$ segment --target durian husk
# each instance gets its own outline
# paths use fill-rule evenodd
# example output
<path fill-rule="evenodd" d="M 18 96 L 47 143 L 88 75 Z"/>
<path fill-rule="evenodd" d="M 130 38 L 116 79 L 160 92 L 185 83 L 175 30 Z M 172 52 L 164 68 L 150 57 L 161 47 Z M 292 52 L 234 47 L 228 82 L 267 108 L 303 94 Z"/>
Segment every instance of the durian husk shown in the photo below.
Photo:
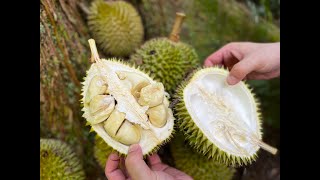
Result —
<path fill-rule="evenodd" d="M 85 179 L 85 174 L 81 163 L 79 159 L 73 151 L 69 145 L 59 140 L 54 139 L 50 139 L 40 138 L 40 179 L 46 180 L 47 179 Z"/>
<path fill-rule="evenodd" d="M 227 180 L 231 180 L 234 175 L 236 171 L 233 167 L 229 167 L 224 164 L 219 163 L 211 158 L 211 160 L 201 155 L 196 152 L 189 146 L 185 140 L 184 135 L 180 132 L 175 135 L 170 144 L 170 149 L 174 162 L 176 168 L 184 172 L 194 178 L 194 180 L 221 180 L 219 179 Z"/>
<path fill-rule="evenodd" d="M 196 52 L 191 46 L 182 42 L 176 42 L 172 41 L 167 38 L 163 37 L 164 38 L 155 38 L 148 41 L 143 44 L 134 54 L 130 56 L 130 62 L 139 65 L 143 69 L 149 72 L 154 75 L 155 79 L 163 83 L 167 92 L 171 95 L 173 95 L 180 82 L 191 72 L 195 69 L 200 66 L 200 61 Z"/>
<path fill-rule="evenodd" d="M 240 157 L 227 153 L 220 149 L 207 138 L 201 131 L 193 121 L 189 114 L 183 99 L 184 97 L 183 91 L 190 81 L 191 82 L 194 79 L 200 71 L 202 72 L 214 70 L 225 73 L 229 71 L 221 67 L 215 66 L 216 67 L 199 68 L 192 73 L 181 83 L 174 96 L 176 103 L 174 108 L 176 119 L 176 125 L 180 131 L 184 134 L 185 138 L 192 148 L 193 147 L 198 153 L 202 154 L 208 158 L 211 158 L 220 163 L 236 167 L 250 164 L 256 160 L 257 156 L 257 151 L 249 157 Z M 259 132 L 259 136 L 262 137 L 262 118 L 260 110 L 260 104 L 257 97 L 255 95 L 249 85 L 242 81 L 246 86 L 247 90 L 251 93 L 254 98 L 254 104 L 257 109 L 257 116 L 256 118 L 260 127 Z"/>
<path fill-rule="evenodd" d="M 88 15 L 88 26 L 94 38 L 100 46 L 105 53 L 108 54 L 119 57 L 125 57 L 130 55 L 134 50 L 140 46 L 143 40 L 144 36 L 144 30 L 141 18 L 139 14 L 135 8 L 129 3 L 124 1 L 110 1 L 96 0 L 92 2 L 90 8 L 90 12 Z"/>

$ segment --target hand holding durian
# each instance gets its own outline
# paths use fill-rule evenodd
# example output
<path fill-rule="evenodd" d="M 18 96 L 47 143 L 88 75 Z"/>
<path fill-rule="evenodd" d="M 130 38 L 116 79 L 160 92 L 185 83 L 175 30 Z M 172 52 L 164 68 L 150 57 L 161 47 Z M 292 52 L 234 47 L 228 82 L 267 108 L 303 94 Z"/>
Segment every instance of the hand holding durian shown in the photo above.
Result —
<path fill-rule="evenodd" d="M 230 73 L 227 79 L 228 84 L 233 85 L 244 79 L 254 79 L 258 80 L 274 78 L 280 76 L 280 42 L 272 43 L 262 43 L 240 42 L 234 42 L 226 45 L 219 50 L 212 54 L 206 59 L 204 64 L 207 66 L 223 65 L 229 69 L 231 69 Z"/>
<path fill-rule="evenodd" d="M 250 43 L 240 45 L 235 47 L 234 43 L 223 48 L 206 59 L 205 65 L 215 67 L 200 68 L 199 60 L 195 50 L 190 46 L 178 40 L 184 13 L 177 13 L 176 20 L 169 38 L 159 38 L 148 41 L 130 57 L 130 62 L 140 67 L 132 66 L 118 59 L 100 59 L 94 40 L 90 38 L 89 42 L 92 53 L 92 64 L 83 83 L 82 94 L 84 116 L 88 123 L 97 134 L 108 146 L 127 158 L 140 159 L 156 152 L 164 144 L 170 141 L 174 131 L 174 123 L 188 144 L 199 154 L 203 154 L 216 163 L 235 166 L 248 164 L 255 160 L 257 152 L 261 148 L 275 154 L 278 150 L 262 142 L 261 121 L 258 102 L 248 85 L 241 81 L 245 76 L 263 79 L 280 75 L 280 62 L 279 53 L 272 43 L 270 46 Z M 130 154 L 129 147 L 137 149 L 137 143 L 141 146 L 141 153 Z M 231 72 L 217 66 L 219 63 L 231 68 Z M 106 174 L 110 173 L 111 166 L 109 162 L 106 169 Z M 119 157 L 113 154 L 109 158 L 115 160 Z M 175 103 L 170 104 L 170 94 Z M 267 52 L 269 57 L 261 56 Z M 227 85 L 226 81 L 235 86 Z M 193 176 L 192 172 L 186 173 Z M 236 59 L 240 62 L 235 64 Z"/>

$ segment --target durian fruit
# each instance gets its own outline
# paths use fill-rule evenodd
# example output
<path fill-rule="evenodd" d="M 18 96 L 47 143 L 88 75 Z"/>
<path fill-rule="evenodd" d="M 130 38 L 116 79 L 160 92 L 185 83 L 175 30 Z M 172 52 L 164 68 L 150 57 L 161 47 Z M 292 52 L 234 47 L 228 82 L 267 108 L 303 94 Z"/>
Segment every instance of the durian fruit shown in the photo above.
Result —
<path fill-rule="evenodd" d="M 95 137 L 94 146 L 94 156 L 100 166 L 104 169 L 109 155 L 113 152 L 113 148 L 109 146 L 106 143 L 100 136 L 96 135 Z"/>
<path fill-rule="evenodd" d="M 176 95 L 177 103 L 175 108 L 179 129 L 183 131 L 190 145 L 208 157 L 214 159 L 219 162 L 224 164 L 238 166 L 251 163 L 256 159 L 256 154 L 260 147 L 274 154 L 278 150 L 260 141 L 262 137 L 261 117 L 259 108 L 259 104 L 253 93 L 248 86 L 242 81 L 236 85 L 230 86 L 226 83 L 226 79 L 229 73 L 227 70 L 217 67 L 211 67 L 197 70 L 184 82 L 180 86 Z"/>
<path fill-rule="evenodd" d="M 83 170 L 82 166 L 77 156 L 67 144 L 59 140 L 54 139 L 50 139 L 40 138 L 40 180 L 55 179 L 60 179 L 64 180 L 75 179 L 85 179 L 85 174 Z"/>
<path fill-rule="evenodd" d="M 129 61 L 140 66 L 144 69 L 151 72 L 155 77 L 158 80 L 163 83 L 165 87 L 169 94 L 173 94 L 176 88 L 189 72 L 201 65 L 196 52 L 190 45 L 179 41 L 179 34 L 182 22 L 185 16 L 183 13 L 176 13 L 176 20 L 169 38 L 158 38 L 152 39 L 143 44 L 141 48 L 137 49 L 135 53 L 131 56 Z"/>
<path fill-rule="evenodd" d="M 165 92 L 163 84 L 155 81 L 146 73 L 133 66 L 132 67 L 117 59 L 100 59 L 96 47 L 94 39 L 90 39 L 89 42 L 92 53 L 92 59 L 96 63 L 93 63 L 88 71 L 83 84 L 82 90 L 83 116 L 95 132 L 111 147 L 121 154 L 126 155 L 130 145 L 138 143 L 141 147 L 145 156 L 158 150 L 160 146 L 169 140 L 172 135 L 174 123 L 174 119 L 172 111 L 169 107 L 169 103 L 168 94 Z"/>
<path fill-rule="evenodd" d="M 123 1 L 112 1 L 96 0 L 92 2 L 88 16 L 88 25 L 93 37 L 97 40 L 97 44 L 98 43 L 105 53 L 120 57 L 124 57 L 130 55 L 136 48 L 142 44 L 144 33 L 141 17 L 133 6 L 127 2 Z"/>
<path fill-rule="evenodd" d="M 229 167 L 223 164 L 217 162 L 212 159 L 208 159 L 194 151 L 184 140 L 184 137 L 182 133 L 176 133 L 175 137 L 172 140 L 170 144 L 170 149 L 174 162 L 176 168 L 184 172 L 194 178 L 194 180 L 231 180 L 236 170 L 232 167 Z"/>

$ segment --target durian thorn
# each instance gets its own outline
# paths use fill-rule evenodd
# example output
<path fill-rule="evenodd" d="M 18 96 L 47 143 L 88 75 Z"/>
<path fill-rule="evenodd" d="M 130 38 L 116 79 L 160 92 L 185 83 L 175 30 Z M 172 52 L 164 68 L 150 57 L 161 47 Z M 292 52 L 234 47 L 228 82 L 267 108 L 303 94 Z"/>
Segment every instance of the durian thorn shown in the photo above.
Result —
<path fill-rule="evenodd" d="M 100 60 L 96 45 L 96 44 L 94 39 L 90 39 L 88 40 L 91 51 L 91 63 L 98 62 Z"/>
<path fill-rule="evenodd" d="M 181 30 L 181 26 L 184 19 L 186 15 L 184 13 L 178 12 L 177 11 L 175 21 L 170 35 L 169 38 L 170 40 L 174 42 L 178 42 L 180 38 L 179 35 Z"/>

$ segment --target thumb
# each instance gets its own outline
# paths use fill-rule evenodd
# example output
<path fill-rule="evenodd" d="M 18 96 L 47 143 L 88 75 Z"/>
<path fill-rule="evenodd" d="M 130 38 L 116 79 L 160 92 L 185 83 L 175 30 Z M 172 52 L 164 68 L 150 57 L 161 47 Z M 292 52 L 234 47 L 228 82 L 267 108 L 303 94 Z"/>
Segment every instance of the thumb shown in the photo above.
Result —
<path fill-rule="evenodd" d="M 128 155 L 125 161 L 125 165 L 129 175 L 130 176 L 132 180 L 150 180 L 152 175 L 152 172 L 143 159 L 143 156 L 141 148 L 139 144 L 133 144 L 135 145 L 131 145 L 128 152 Z"/>
<path fill-rule="evenodd" d="M 242 80 L 250 73 L 255 70 L 255 69 L 257 65 L 256 63 L 252 62 L 252 58 L 245 58 L 233 66 L 227 78 L 227 83 L 230 85 L 234 85 L 241 81 Z"/>

